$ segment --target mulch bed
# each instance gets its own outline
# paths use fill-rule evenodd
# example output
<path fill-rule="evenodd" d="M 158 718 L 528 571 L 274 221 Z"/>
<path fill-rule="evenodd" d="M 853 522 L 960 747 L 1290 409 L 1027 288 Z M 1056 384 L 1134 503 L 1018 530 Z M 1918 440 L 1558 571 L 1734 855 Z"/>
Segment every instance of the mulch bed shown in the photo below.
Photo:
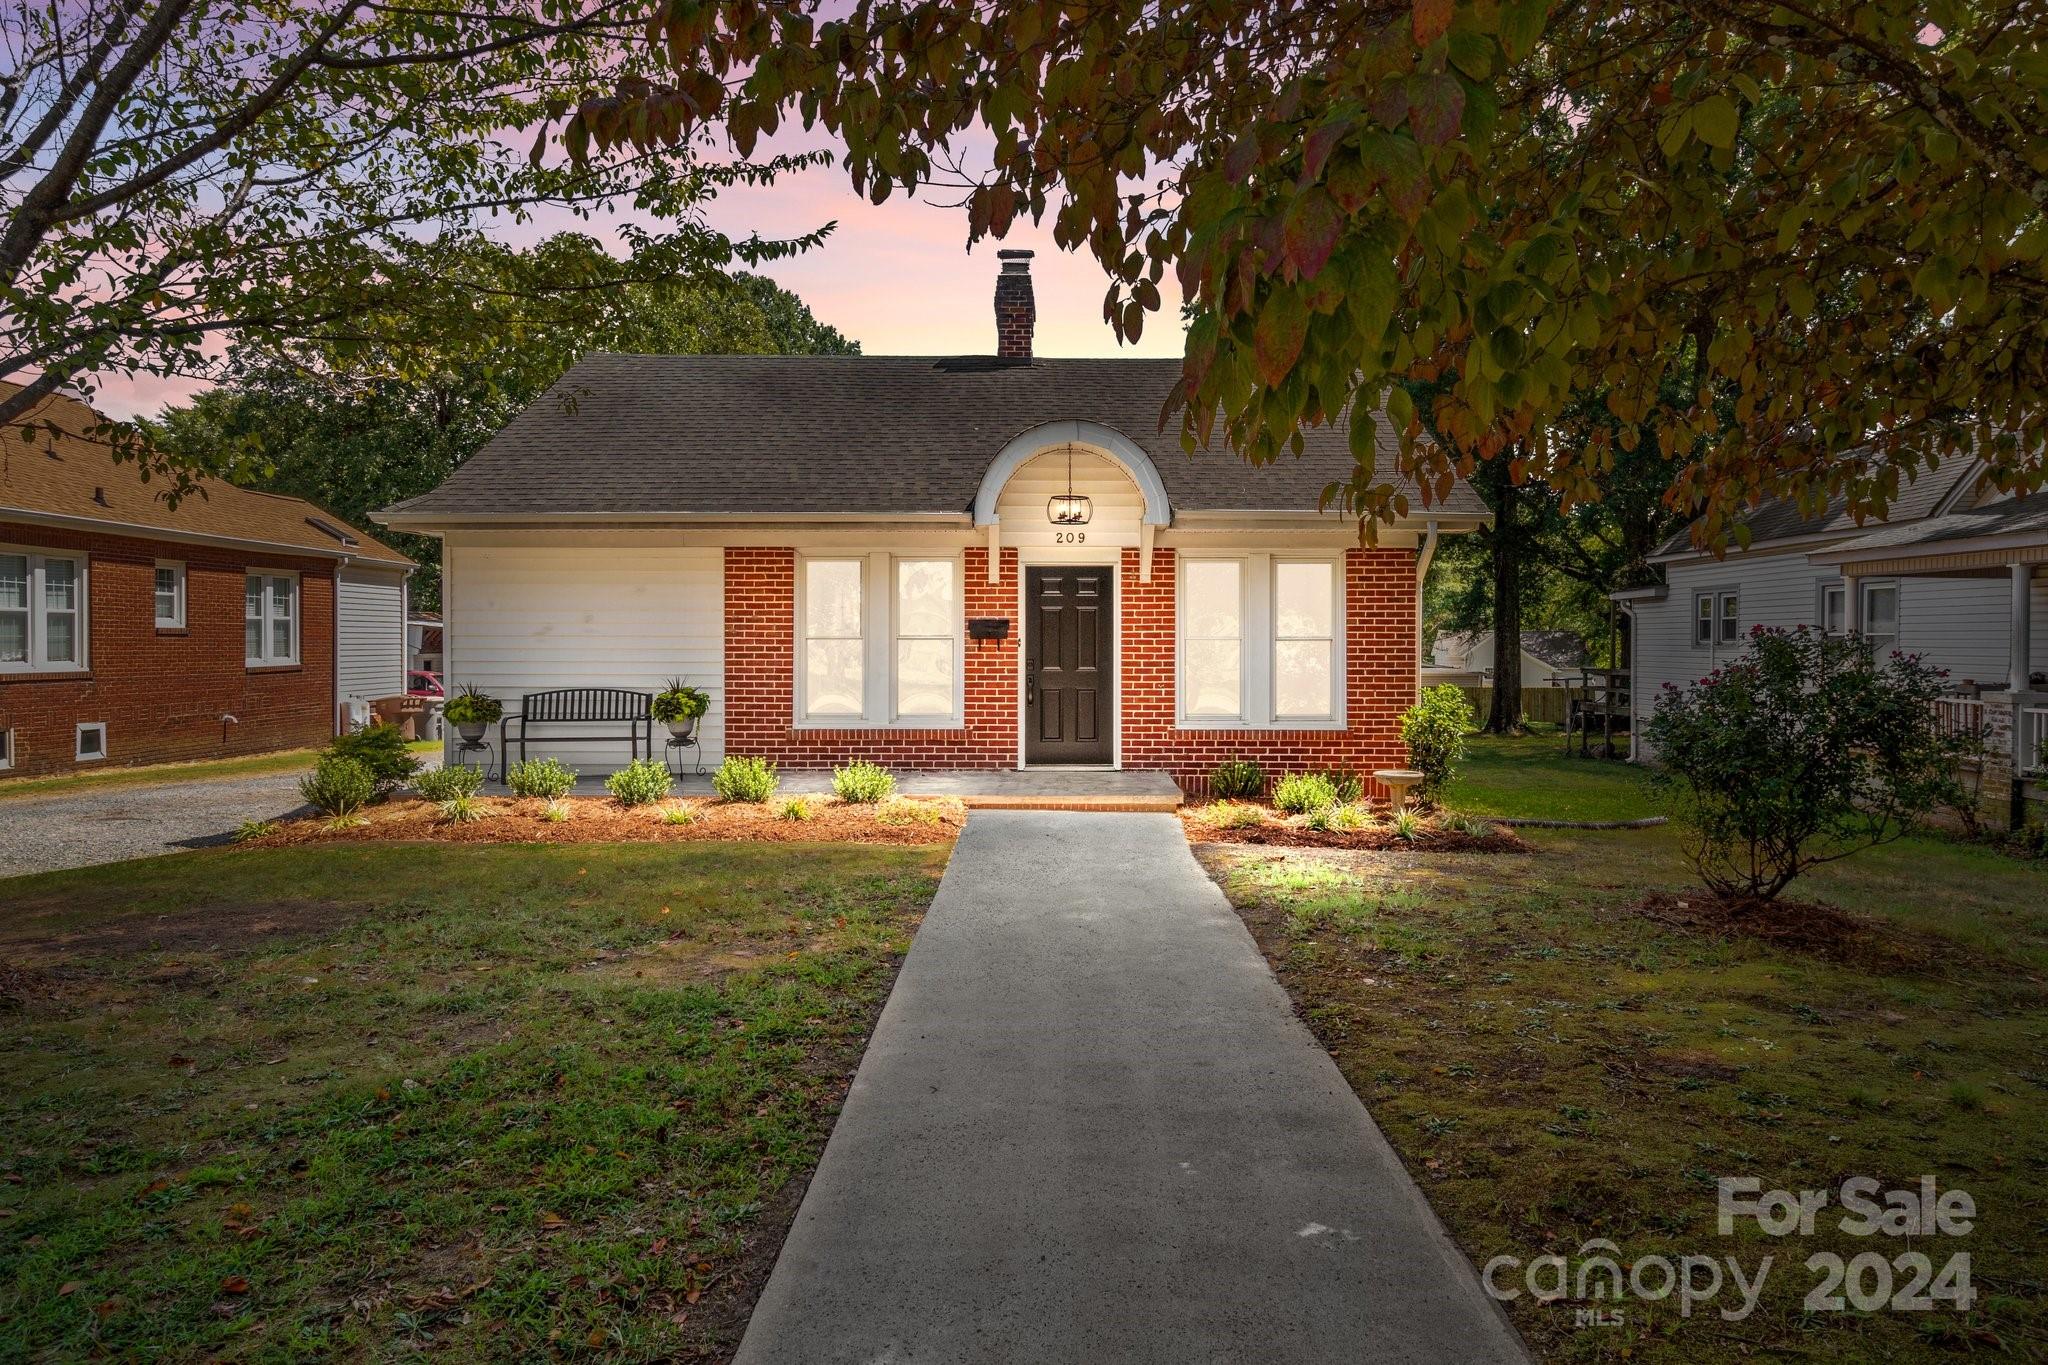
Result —
<path fill-rule="evenodd" d="M 877 805 L 856 805 L 821 796 L 806 796 L 811 818 L 791 821 L 777 815 L 782 803 L 755 804 L 686 799 L 628 808 L 609 798 L 567 798 L 568 818 L 554 823 L 541 817 L 547 803 L 536 799 L 478 798 L 486 819 L 463 823 L 448 822 L 434 802 L 403 798 L 364 809 L 365 824 L 337 829 L 322 815 L 286 822 L 273 833 L 246 841 L 243 847 L 282 847 L 312 842 L 426 841 L 456 843 L 546 843 L 734 841 L 767 842 L 839 842 L 900 845 L 945 844 L 955 839 L 966 815 L 963 805 L 950 799 L 901 799 Z M 663 823 L 663 812 L 679 806 L 695 811 L 695 821 L 678 825 Z"/>
<path fill-rule="evenodd" d="M 1285 847 L 1428 852 L 1516 853 L 1529 851 L 1529 845 L 1503 826 L 1492 826 L 1486 835 L 1474 835 L 1426 822 L 1412 839 L 1400 837 L 1385 820 L 1363 829 L 1348 831 L 1311 829 L 1270 813 L 1261 824 L 1244 826 L 1225 825 L 1209 820 L 1202 808 L 1185 808 L 1179 813 L 1191 842 Z"/>

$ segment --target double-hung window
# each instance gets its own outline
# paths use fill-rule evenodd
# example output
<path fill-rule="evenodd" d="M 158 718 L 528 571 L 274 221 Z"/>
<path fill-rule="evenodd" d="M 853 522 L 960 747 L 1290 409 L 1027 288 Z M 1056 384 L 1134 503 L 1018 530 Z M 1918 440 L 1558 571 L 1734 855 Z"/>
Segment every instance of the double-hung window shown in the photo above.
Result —
<path fill-rule="evenodd" d="M 86 668 L 86 564 L 84 556 L 48 554 L 0 548 L 0 672 L 47 672 L 78 671 Z"/>
<path fill-rule="evenodd" d="M 1829 583 L 1821 585 L 1818 618 L 1818 623 L 1823 636 L 1839 637 L 1847 634 L 1847 588 L 1845 583 Z"/>
<path fill-rule="evenodd" d="M 798 722 L 816 725 L 957 725 L 961 714 L 963 607 L 961 566 L 954 558 L 819 554 L 803 556 L 798 565 Z"/>
<path fill-rule="evenodd" d="M 1179 701 L 1182 723 L 1195 727 L 1243 727 L 1328 726 L 1342 723 L 1342 610 L 1340 561 L 1334 557 L 1298 557 L 1260 554 L 1186 557 L 1179 571 Z"/>
<path fill-rule="evenodd" d="M 1739 594 L 1733 591 L 1700 593 L 1695 598 L 1694 644 L 1703 647 L 1737 642 L 1740 637 Z"/>
<path fill-rule="evenodd" d="M 155 625 L 160 629 L 182 629 L 186 623 L 186 572 L 184 564 L 173 561 L 157 561 L 154 570 L 154 609 Z"/>
<path fill-rule="evenodd" d="M 1861 586 L 1861 633 L 1864 639 L 1882 654 L 1896 647 L 1899 630 L 1899 589 L 1896 583 L 1874 583 Z"/>
<path fill-rule="evenodd" d="M 245 589 L 245 663 L 251 668 L 297 664 L 299 660 L 299 578 L 294 574 L 252 572 L 247 575 Z"/>

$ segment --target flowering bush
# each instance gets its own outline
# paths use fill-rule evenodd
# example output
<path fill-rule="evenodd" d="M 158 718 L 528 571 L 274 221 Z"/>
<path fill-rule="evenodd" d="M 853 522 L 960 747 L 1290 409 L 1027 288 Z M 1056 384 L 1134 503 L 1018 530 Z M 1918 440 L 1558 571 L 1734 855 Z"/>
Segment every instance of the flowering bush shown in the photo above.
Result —
<path fill-rule="evenodd" d="M 1955 770 L 1971 741 L 1945 731 L 1931 703 L 1944 692 L 1944 673 L 1923 663 L 1917 655 L 1894 652 L 1882 660 L 1861 640 L 1757 627 L 1743 656 L 1684 689 L 1667 685 L 1646 730 L 1680 821 L 1690 831 L 1685 854 L 1708 888 L 1729 899 L 1771 900 L 1801 872 L 1900 836 L 1923 812 L 1963 800 Z"/>

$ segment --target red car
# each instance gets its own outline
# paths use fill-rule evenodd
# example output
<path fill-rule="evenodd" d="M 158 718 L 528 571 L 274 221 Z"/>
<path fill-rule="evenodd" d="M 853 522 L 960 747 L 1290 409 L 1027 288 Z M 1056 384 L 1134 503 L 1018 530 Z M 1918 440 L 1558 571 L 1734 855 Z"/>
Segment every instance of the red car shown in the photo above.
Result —
<path fill-rule="evenodd" d="M 442 682 L 436 674 L 430 671 L 414 669 L 408 671 L 408 695 L 416 697 L 439 698 L 445 697 L 445 690 Z"/>

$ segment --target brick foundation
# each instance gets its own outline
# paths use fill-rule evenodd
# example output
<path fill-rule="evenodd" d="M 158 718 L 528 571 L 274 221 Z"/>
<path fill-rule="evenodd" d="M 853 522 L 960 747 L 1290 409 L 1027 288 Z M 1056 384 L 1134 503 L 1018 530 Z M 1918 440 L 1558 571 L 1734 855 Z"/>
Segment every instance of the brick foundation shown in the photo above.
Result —
<path fill-rule="evenodd" d="M 1414 700 L 1416 661 L 1414 555 L 1399 549 L 1352 549 L 1345 554 L 1347 725 L 1343 730 L 1183 730 L 1175 727 L 1175 553 L 1155 550 L 1151 583 L 1139 582 L 1139 551 L 1122 550 L 1118 589 L 1121 641 L 1118 675 L 1123 767 L 1168 771 L 1193 798 L 1206 794 L 1208 773 L 1225 758 L 1257 759 L 1273 777 L 1294 768 L 1330 768 L 1367 774 L 1374 768 L 1405 765 L 1397 718 Z M 902 768 L 1014 769 L 1019 747 L 1018 560 L 1015 550 L 1002 551 L 1001 583 L 986 582 L 987 550 L 971 547 L 964 554 L 965 616 L 1011 619 L 1010 640 L 965 643 L 965 724 L 948 729 L 798 728 L 794 725 L 796 551 L 786 548 L 730 548 L 725 551 L 725 722 L 728 753 L 765 756 L 790 769 L 814 771 L 858 757 Z"/>
<path fill-rule="evenodd" d="M 14 731 L 15 766 L 1 778 L 246 754 L 325 743 L 334 730 L 334 576 L 330 561 L 281 555 L 257 557 L 205 546 L 72 532 L 0 521 L 0 543 L 40 550 L 87 552 L 88 673 L 0 674 L 0 728 Z M 300 664 L 286 668 L 251 670 L 244 664 L 244 581 L 251 568 L 297 570 L 301 577 Z M 158 558 L 183 562 L 187 569 L 186 626 L 177 630 L 156 628 L 153 571 Z M 75 726 L 105 721 L 109 757 L 81 764 L 75 761 Z M 223 714 L 234 714 L 238 724 L 223 728 Z"/>

